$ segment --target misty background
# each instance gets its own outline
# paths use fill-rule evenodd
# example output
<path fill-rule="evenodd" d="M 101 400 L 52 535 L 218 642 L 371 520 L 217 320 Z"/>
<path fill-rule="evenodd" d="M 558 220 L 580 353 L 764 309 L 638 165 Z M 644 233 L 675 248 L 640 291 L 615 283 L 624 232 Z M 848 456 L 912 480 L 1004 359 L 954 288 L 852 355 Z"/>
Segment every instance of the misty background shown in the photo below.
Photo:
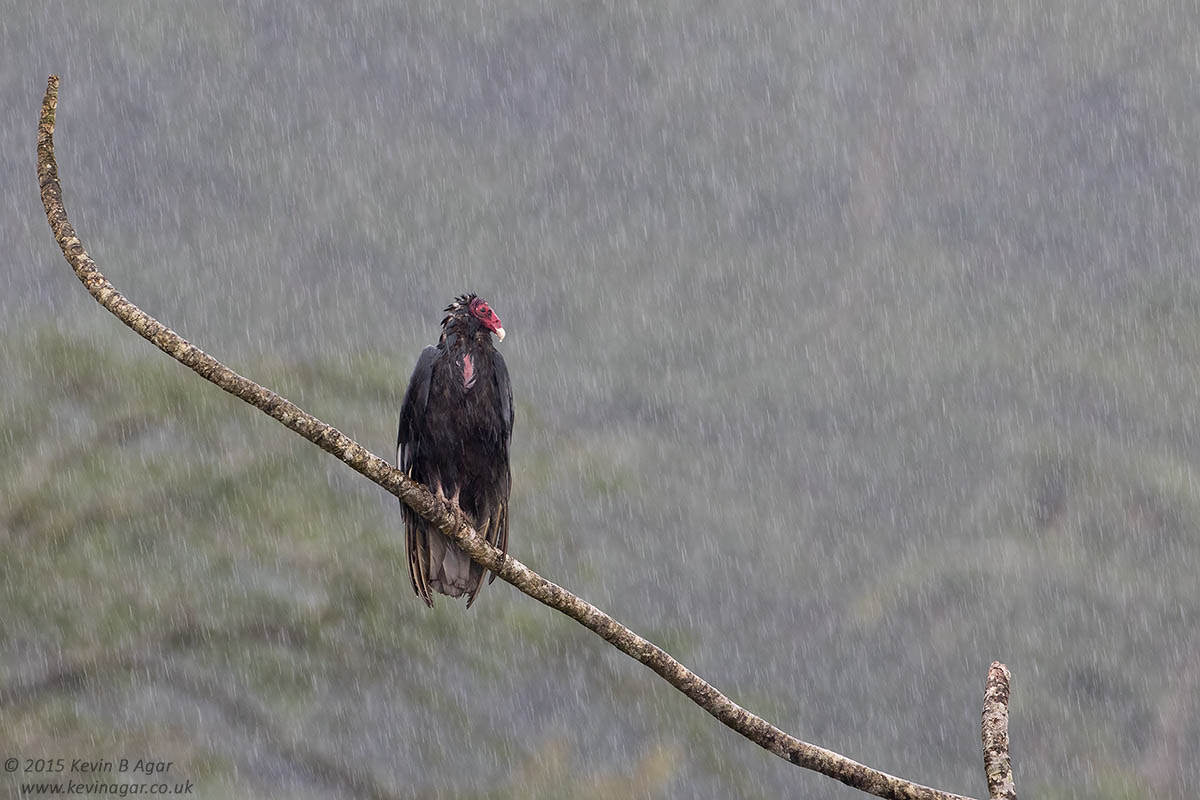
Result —
<path fill-rule="evenodd" d="M 861 797 L 760 751 L 579 626 L 497 581 L 469 612 L 442 597 L 432 613 L 411 593 L 397 501 L 277 424 L 193 375 L 123 327 L 84 292 L 53 242 L 37 194 L 34 136 L 47 75 L 62 77 L 55 148 L 70 220 L 101 269 L 133 302 L 212 354 L 391 459 L 401 395 L 421 347 L 436 340 L 442 307 L 465 290 L 485 296 L 503 320 L 515 398 L 511 553 L 666 648 L 734 699 L 795 735 L 925 785 L 984 796 L 978 718 L 988 663 L 1000 658 L 1013 670 L 1012 737 L 1017 786 L 1037 798 L 1187 798 L 1200 778 L 1200 508 L 1198 203 L 1200 199 L 1200 11 L 1190 2 L 1091 3 L 655 2 L 222 2 L 0 0 L 0 371 L 0 685 L 11 687 L 0 707 L 0 757 L 161 758 L 207 798 L 469 797 Z"/>

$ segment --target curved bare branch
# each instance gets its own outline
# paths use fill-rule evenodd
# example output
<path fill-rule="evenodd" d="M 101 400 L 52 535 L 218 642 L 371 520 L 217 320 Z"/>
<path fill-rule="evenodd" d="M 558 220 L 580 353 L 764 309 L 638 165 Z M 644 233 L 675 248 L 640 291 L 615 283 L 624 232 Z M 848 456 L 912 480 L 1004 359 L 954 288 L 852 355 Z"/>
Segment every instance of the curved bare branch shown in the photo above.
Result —
<path fill-rule="evenodd" d="M 835 752 L 801 741 L 735 703 L 666 652 L 578 596 L 548 580 L 486 542 L 473 528 L 455 505 L 435 498 L 429 491 L 333 427 L 313 417 L 288 400 L 233 371 L 150 316 L 124 297 L 98 270 L 66 217 L 53 149 L 53 136 L 58 96 L 58 78 L 50 76 L 42 107 L 37 143 L 39 184 L 47 218 L 59 245 L 76 274 L 92 296 L 121 321 L 169 355 L 229 393 L 249 403 L 340 460 L 398 498 L 456 542 L 474 560 L 522 592 L 577 621 L 627 655 L 644 664 L 718 720 L 770 752 L 798 766 L 812 770 L 873 795 L 896 800 L 970 800 L 962 796 L 919 785 L 865 766 Z"/>

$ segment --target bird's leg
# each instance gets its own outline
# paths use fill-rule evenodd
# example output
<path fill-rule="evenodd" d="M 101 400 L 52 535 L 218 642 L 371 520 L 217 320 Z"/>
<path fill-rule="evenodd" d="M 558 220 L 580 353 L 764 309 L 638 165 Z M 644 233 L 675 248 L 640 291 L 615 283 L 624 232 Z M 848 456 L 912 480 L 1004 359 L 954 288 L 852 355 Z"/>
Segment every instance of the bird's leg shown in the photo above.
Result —
<path fill-rule="evenodd" d="M 452 501 L 446 496 L 443 485 L 439 479 L 436 485 L 435 497 L 439 500 L 443 507 L 449 510 L 448 503 L 452 502 L 456 503 L 459 495 L 459 490 L 456 489 L 454 496 L 454 500 Z"/>
<path fill-rule="evenodd" d="M 452 497 L 448 501 L 453 504 L 455 511 L 459 513 L 460 517 L 465 516 L 462 512 L 459 502 L 461 491 L 461 487 L 456 487 Z"/>

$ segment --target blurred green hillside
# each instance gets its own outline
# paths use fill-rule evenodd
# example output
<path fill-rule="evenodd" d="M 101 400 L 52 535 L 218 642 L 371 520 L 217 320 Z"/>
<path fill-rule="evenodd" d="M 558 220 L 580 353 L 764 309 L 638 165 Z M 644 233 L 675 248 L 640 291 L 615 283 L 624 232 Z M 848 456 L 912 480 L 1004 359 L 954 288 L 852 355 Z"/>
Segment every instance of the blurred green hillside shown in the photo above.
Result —
<path fill-rule="evenodd" d="M 997 657 L 1013 668 L 1013 757 L 1023 795 L 1056 798 L 1187 798 L 1200 777 L 1200 488 L 1200 275 L 1195 268 L 1200 140 L 1194 84 L 1200 13 L 1184 2 L 1100 6 L 1067 0 L 1029 6 L 830 3 L 547 5 L 540 3 L 340 4 L 0 3 L 0 173 L 3 177 L 0 423 L 0 755 L 171 758 L 204 797 L 859 797 L 757 751 L 587 632 L 496 583 L 469 612 L 444 600 L 431 613 L 410 593 L 396 502 L 303 441 L 177 366 L 104 314 L 74 280 L 45 227 L 32 166 L 37 107 L 48 73 L 63 78 L 56 142 L 68 213 L 93 257 L 130 299 L 215 355 L 388 458 L 407 374 L 454 294 L 485 294 L 503 319 L 516 399 L 512 552 L 658 642 L 738 701 L 797 735 L 912 780 L 982 796 L 977 720 L 987 665 Z"/>

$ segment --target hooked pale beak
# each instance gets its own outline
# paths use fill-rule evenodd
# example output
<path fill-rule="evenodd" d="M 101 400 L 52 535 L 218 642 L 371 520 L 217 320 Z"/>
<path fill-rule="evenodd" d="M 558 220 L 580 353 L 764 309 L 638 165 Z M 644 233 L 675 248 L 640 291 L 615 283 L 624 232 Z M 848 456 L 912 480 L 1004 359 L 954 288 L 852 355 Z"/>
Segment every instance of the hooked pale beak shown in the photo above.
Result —
<path fill-rule="evenodd" d="M 495 333 L 497 337 L 498 341 L 502 342 L 505 337 L 505 331 L 503 327 L 499 327 L 495 329 Z"/>

